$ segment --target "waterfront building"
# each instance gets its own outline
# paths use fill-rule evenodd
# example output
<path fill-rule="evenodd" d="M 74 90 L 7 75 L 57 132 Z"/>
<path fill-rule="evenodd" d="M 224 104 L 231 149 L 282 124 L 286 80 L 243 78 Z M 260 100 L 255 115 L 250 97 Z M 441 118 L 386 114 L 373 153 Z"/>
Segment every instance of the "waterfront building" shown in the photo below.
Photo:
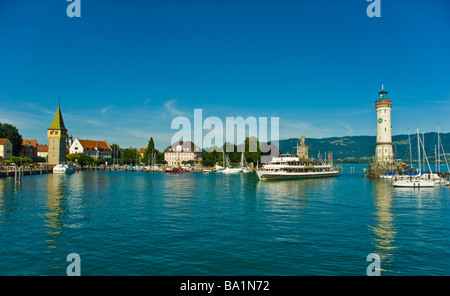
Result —
<path fill-rule="evenodd" d="M 51 126 L 47 129 L 48 145 L 48 165 L 56 165 L 64 162 L 67 154 L 67 150 L 66 143 L 68 135 L 67 133 L 68 131 L 65 126 L 60 106 L 58 103 L 58 107 Z"/>
<path fill-rule="evenodd" d="M 190 141 L 177 141 L 170 146 L 165 149 L 164 154 L 164 159 L 169 166 L 176 166 L 181 167 L 184 161 L 202 162 L 202 150 L 196 145 Z"/>
<path fill-rule="evenodd" d="M 37 140 L 29 140 L 27 139 L 22 141 L 22 151 L 20 152 L 20 156 L 23 156 L 33 158 L 37 156 Z"/>
<path fill-rule="evenodd" d="M 37 152 L 37 156 L 40 157 L 46 158 L 48 155 L 48 145 L 40 145 L 38 144 L 36 148 Z"/>
<path fill-rule="evenodd" d="M 69 149 L 69 154 L 78 153 L 83 153 L 92 157 L 97 160 L 99 159 L 112 158 L 112 150 L 111 148 L 106 140 L 102 141 L 92 140 L 83 140 L 75 138 Z"/>
<path fill-rule="evenodd" d="M 11 159 L 12 155 L 12 144 L 10 140 L 6 138 L 0 138 L 0 156 L 3 160 L 7 160 Z"/>

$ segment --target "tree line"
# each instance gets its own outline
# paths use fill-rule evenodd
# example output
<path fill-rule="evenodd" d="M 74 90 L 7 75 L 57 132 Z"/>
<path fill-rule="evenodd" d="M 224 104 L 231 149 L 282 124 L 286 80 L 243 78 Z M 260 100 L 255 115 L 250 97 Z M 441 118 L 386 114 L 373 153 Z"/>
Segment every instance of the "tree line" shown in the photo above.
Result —
<path fill-rule="evenodd" d="M 112 152 L 112 157 L 110 158 L 100 159 L 96 160 L 90 156 L 82 153 L 72 154 L 67 155 L 66 158 L 69 161 L 76 162 L 81 165 L 99 165 L 103 164 L 114 165 L 164 165 L 168 163 L 164 159 L 164 153 L 155 148 L 154 140 L 151 137 L 147 146 L 142 155 L 140 154 L 138 149 L 133 147 L 127 148 L 122 148 L 117 144 L 110 145 Z M 217 164 L 222 165 L 229 164 L 227 165 L 236 166 L 240 163 L 242 155 L 242 150 L 245 146 L 244 155 L 246 162 L 256 164 L 260 158 L 261 154 L 259 143 L 260 142 L 256 140 L 257 146 L 256 152 L 249 152 L 250 139 L 246 138 L 244 145 L 237 146 L 232 144 L 226 143 L 221 147 L 214 146 L 207 149 L 202 149 L 202 161 L 198 163 L 204 166 L 213 166 Z M 222 151 L 227 151 L 226 146 L 234 147 L 233 152 L 227 152 L 223 153 Z M 183 164 L 189 164 L 191 165 L 198 164 L 191 160 L 192 161 L 183 161 Z"/>
<path fill-rule="evenodd" d="M 151 137 L 145 150 L 141 156 L 138 148 L 131 147 L 127 148 L 122 148 L 117 144 L 110 145 L 112 152 L 111 158 L 96 159 L 84 153 L 70 154 L 66 156 L 66 161 L 76 162 L 81 165 L 100 165 L 104 164 L 113 165 L 135 165 L 168 164 L 164 159 L 164 151 L 159 151 L 155 146 L 153 138 Z M 239 146 L 227 143 L 220 147 L 215 146 L 202 150 L 202 160 L 200 164 L 204 166 L 225 165 L 224 156 L 226 155 L 225 160 L 229 160 L 228 164 L 236 166 L 240 162 L 241 158 L 242 144 Z M 9 162 L 20 164 L 32 163 L 33 159 L 26 157 L 19 157 L 23 148 L 22 144 L 23 140 L 22 136 L 15 126 L 5 123 L 0 123 L 0 138 L 7 138 L 11 141 L 13 148 L 13 157 Z M 257 140 L 257 152 L 249 152 L 250 140 L 247 136 L 244 144 L 245 150 L 244 154 L 245 158 L 248 163 L 255 163 L 260 159 L 261 153 L 259 143 Z M 228 152 L 222 153 L 223 149 L 227 150 L 227 145 L 234 147 L 233 152 Z M 184 164 L 194 164 L 194 161 L 185 161 Z"/>

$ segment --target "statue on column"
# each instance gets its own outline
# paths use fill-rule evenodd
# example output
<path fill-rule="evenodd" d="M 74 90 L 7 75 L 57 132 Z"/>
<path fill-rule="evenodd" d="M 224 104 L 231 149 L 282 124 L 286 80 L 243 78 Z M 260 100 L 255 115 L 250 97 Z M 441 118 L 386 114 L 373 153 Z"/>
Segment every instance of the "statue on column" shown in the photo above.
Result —
<path fill-rule="evenodd" d="M 302 160 L 307 160 L 309 159 L 308 154 L 308 148 L 305 143 L 306 139 L 305 140 L 305 136 L 302 136 L 300 140 L 300 142 L 297 147 L 297 154 L 299 159 Z"/>

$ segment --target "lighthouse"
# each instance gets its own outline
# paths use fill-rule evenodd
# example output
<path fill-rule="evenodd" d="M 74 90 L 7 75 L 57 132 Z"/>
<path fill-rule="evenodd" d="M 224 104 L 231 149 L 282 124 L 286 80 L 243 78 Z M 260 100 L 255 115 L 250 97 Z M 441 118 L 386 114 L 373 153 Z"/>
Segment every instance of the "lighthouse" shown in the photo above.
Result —
<path fill-rule="evenodd" d="M 379 98 L 375 101 L 376 119 L 376 143 L 374 161 L 369 164 L 369 177 L 379 177 L 384 174 L 388 173 L 392 173 L 396 171 L 405 171 L 410 168 L 404 163 L 395 160 L 393 151 L 392 138 L 391 113 L 392 105 L 392 101 L 387 98 L 387 94 L 382 84 L 382 89 L 379 93 Z"/>
<path fill-rule="evenodd" d="M 379 99 L 375 103 L 376 114 L 377 122 L 377 129 L 375 157 L 375 162 L 392 163 L 394 159 L 392 144 L 392 134 L 391 117 L 392 101 L 387 98 L 387 93 L 384 89 L 384 87 L 382 84 L 382 89 L 379 93 Z"/>

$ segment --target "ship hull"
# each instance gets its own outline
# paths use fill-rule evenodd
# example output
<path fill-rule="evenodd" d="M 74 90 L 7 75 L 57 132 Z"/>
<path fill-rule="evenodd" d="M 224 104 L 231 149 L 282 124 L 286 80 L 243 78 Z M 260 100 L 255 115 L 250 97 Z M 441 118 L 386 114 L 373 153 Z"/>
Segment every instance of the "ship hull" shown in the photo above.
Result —
<path fill-rule="evenodd" d="M 291 172 L 281 172 L 261 171 L 257 171 L 258 176 L 261 181 L 272 180 L 288 180 L 301 179 L 316 178 L 331 177 L 335 177 L 339 175 L 339 171 L 314 172 L 297 172 L 299 173 Z"/>

